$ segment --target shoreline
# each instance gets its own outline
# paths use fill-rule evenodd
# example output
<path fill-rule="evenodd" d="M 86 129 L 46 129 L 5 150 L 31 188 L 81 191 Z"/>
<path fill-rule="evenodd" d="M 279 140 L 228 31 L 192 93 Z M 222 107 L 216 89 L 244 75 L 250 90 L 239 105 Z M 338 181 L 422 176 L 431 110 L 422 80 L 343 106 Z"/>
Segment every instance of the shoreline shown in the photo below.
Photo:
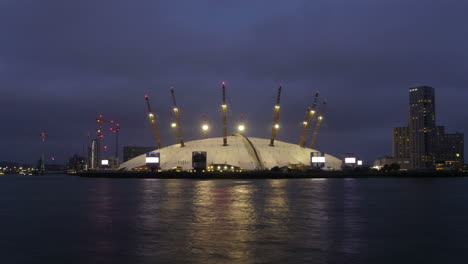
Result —
<path fill-rule="evenodd" d="M 154 179 L 287 179 L 342 178 L 440 178 L 463 177 L 468 177 L 468 172 L 433 171 L 427 171 L 421 172 L 417 171 L 411 172 L 391 172 L 387 173 L 375 172 L 349 171 L 341 171 L 327 172 L 323 171 L 317 172 L 282 172 L 262 171 L 240 172 L 159 172 L 129 172 L 107 171 L 97 171 L 93 172 L 81 172 L 74 174 L 80 177 L 95 178 L 131 178 Z"/>

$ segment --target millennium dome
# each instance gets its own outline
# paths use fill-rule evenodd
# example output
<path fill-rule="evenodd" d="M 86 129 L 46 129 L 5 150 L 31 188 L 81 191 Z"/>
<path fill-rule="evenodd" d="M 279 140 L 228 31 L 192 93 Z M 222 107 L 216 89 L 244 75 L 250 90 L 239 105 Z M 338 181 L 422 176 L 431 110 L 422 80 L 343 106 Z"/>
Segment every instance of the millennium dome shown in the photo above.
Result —
<path fill-rule="evenodd" d="M 192 152 L 206 152 L 206 163 L 208 167 L 211 165 L 236 167 L 243 170 L 268 170 L 275 167 L 280 167 L 295 165 L 311 167 L 311 153 L 319 151 L 309 148 L 305 148 L 298 145 L 275 140 L 275 146 L 270 146 L 270 139 L 250 137 L 240 134 L 236 134 L 227 137 L 228 146 L 223 146 L 223 137 L 195 140 L 186 142 L 183 148 L 179 143 L 153 151 L 160 153 L 160 170 L 167 170 L 178 168 L 185 170 L 192 170 Z M 119 165 L 121 170 L 132 170 L 145 167 L 146 163 L 146 154 L 142 154 Z M 324 170 L 341 170 L 342 160 L 325 153 L 325 163 L 323 167 Z"/>

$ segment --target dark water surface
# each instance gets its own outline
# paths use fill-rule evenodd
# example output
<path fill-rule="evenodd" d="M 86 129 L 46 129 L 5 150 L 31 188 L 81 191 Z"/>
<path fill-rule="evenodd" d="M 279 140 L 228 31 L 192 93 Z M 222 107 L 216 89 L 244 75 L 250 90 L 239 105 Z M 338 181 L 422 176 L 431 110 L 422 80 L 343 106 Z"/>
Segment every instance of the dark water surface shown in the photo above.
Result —
<path fill-rule="evenodd" d="M 468 178 L 399 179 L 302 179 L 280 180 L 219 180 L 97 179 L 58 175 L 48 176 L 0 176 L 0 263 L 392 263 L 468 263 Z"/>

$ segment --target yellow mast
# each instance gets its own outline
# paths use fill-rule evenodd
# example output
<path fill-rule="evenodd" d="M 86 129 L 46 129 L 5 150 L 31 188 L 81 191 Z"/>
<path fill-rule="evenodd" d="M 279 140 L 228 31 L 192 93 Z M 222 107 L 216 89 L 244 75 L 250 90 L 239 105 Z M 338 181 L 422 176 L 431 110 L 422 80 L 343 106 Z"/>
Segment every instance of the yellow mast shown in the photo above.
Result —
<path fill-rule="evenodd" d="M 302 124 L 302 127 L 301 134 L 299 142 L 299 146 L 304 147 L 305 147 L 309 132 L 310 127 L 313 121 L 316 111 L 316 105 L 318 100 L 319 92 L 317 91 L 314 98 L 314 102 L 312 106 L 313 107 L 309 107 L 306 113 L 306 115 Z"/>
<path fill-rule="evenodd" d="M 150 119 L 154 134 L 156 142 L 156 145 L 158 149 L 162 147 L 161 141 L 158 128 L 155 117 L 155 115 L 152 110 L 149 101 L 149 96 L 145 94 L 145 98 L 147 106 L 149 119 Z"/>
<path fill-rule="evenodd" d="M 223 130 L 223 146 L 227 146 L 227 109 L 226 98 L 225 87 L 225 83 L 223 80 L 222 85 L 222 112 Z"/>
<path fill-rule="evenodd" d="M 326 101 L 323 101 L 323 105 L 320 113 L 318 116 L 317 121 L 315 125 L 311 142 L 309 148 L 313 148 L 315 147 L 316 139 L 317 141 L 318 132 L 320 128 L 320 126 L 323 120 L 324 113 L 326 106 Z"/>
<path fill-rule="evenodd" d="M 274 146 L 274 142 L 277 136 L 277 132 L 280 126 L 279 127 L 280 108 L 280 101 L 281 91 L 282 87 L 280 86 L 278 89 L 276 104 L 274 110 L 274 114 L 272 126 L 272 133 L 270 142 L 270 146 Z"/>
<path fill-rule="evenodd" d="M 173 112 L 175 119 L 175 124 L 174 121 L 171 125 L 175 131 L 176 139 L 181 146 L 181 147 L 185 147 L 184 142 L 182 134 L 182 128 L 180 120 L 180 111 L 176 104 L 174 89 L 175 88 L 171 87 L 171 93 L 173 105 Z"/>

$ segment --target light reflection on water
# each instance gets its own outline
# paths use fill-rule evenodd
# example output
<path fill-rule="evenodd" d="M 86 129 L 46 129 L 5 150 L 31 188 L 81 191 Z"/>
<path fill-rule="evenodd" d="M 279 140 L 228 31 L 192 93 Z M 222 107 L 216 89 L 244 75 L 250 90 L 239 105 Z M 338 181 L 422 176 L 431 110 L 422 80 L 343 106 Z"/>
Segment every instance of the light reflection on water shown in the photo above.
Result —
<path fill-rule="evenodd" d="M 346 231 L 343 235 L 342 239 L 343 243 L 341 248 L 343 252 L 351 254 L 355 254 L 359 252 L 360 243 L 358 239 L 360 237 L 358 232 L 362 232 L 363 227 L 364 229 L 363 221 L 357 211 L 360 206 L 361 200 L 362 200 L 357 189 L 358 187 L 356 183 L 355 179 L 346 179 L 343 181 L 344 185 L 344 189 L 343 193 L 344 197 L 343 201 L 344 203 L 343 223 L 343 227 Z"/>
<path fill-rule="evenodd" d="M 59 263 L 397 263 L 442 263 L 454 263 L 466 257 L 468 230 L 467 225 L 468 181 L 464 179 L 338 179 L 240 180 L 85 179 L 73 177 L 58 176 L 39 178 L 0 177 L 0 232 L 2 236 L 0 248 L 1 263 L 34 263 L 38 259 L 44 262 Z"/>
<path fill-rule="evenodd" d="M 150 217 L 141 222 L 143 230 L 157 230 L 163 228 L 166 232 L 160 234 L 160 239 L 146 249 L 158 247 L 159 258 L 168 261 L 175 255 L 178 261 L 189 261 L 193 263 L 253 263 L 274 261 L 288 261 L 288 256 L 297 251 L 306 259 L 311 258 L 315 251 L 327 250 L 327 230 L 328 220 L 326 195 L 327 189 L 327 181 L 314 181 L 307 189 L 301 189 L 302 182 L 293 182 L 285 180 L 237 181 L 212 181 L 160 180 L 157 187 L 145 181 L 142 188 L 144 195 L 139 212 Z M 160 211 L 154 211 L 156 197 L 150 193 L 152 189 L 156 191 L 161 188 L 159 204 Z M 138 244 L 147 244 L 148 236 L 142 236 Z M 302 196 L 308 200 L 304 203 L 296 198 Z M 164 245 L 159 244 L 160 240 L 165 240 Z"/>
<path fill-rule="evenodd" d="M 211 181 L 198 181 L 195 185 L 195 193 L 193 201 L 193 220 L 190 228 L 191 230 L 190 245 L 191 243 L 192 261 L 195 263 L 205 263 L 209 262 L 218 263 L 225 261 L 240 260 L 245 263 L 252 263 L 252 248 L 248 246 L 250 242 L 255 240 L 255 235 L 254 228 L 256 220 L 255 212 L 252 203 L 252 190 L 251 186 L 238 182 L 233 187 L 220 186 Z"/>

